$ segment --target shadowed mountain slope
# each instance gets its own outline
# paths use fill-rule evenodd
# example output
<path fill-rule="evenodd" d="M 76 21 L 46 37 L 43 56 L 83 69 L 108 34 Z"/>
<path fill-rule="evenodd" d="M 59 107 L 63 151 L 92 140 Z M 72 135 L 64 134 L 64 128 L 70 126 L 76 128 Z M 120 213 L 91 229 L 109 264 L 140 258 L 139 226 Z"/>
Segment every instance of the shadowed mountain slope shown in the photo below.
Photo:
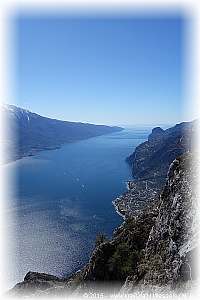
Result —
<path fill-rule="evenodd" d="M 10 152 L 10 157 L 6 160 L 13 160 L 21 158 L 25 156 L 32 155 L 41 150 L 46 150 L 59 148 L 60 145 L 90 138 L 115 132 L 122 131 L 123 129 L 115 126 L 97 125 L 82 123 L 64 121 L 43 117 L 26 109 L 12 105 L 4 104 L 3 107 L 3 115 L 5 124 L 6 138 L 6 145 L 7 147 L 6 152 Z"/>
<path fill-rule="evenodd" d="M 141 178 L 156 177 L 165 175 L 168 169 L 170 164 L 175 158 L 188 152 L 193 150 L 196 146 L 197 137 L 197 130 L 198 120 L 190 122 L 184 122 L 176 125 L 164 131 L 164 130 L 159 127 L 154 128 L 147 141 L 139 145 L 135 150 L 130 156 L 126 158 L 126 162 L 132 165 L 132 173 L 135 178 Z"/>

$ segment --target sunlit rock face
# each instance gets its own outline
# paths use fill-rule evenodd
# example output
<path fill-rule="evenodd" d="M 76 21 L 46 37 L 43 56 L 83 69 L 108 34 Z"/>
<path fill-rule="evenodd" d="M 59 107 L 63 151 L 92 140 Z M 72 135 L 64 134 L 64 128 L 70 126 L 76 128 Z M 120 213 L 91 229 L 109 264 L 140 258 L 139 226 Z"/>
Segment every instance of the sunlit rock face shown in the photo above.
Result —
<path fill-rule="evenodd" d="M 159 211 L 155 224 L 152 228 L 146 246 L 144 263 L 140 268 L 140 272 L 144 274 L 143 281 L 144 283 L 156 285 L 159 284 L 175 284 L 179 282 L 183 282 L 197 278 L 197 267 L 198 233 L 197 181 L 198 169 L 197 156 L 194 152 L 193 154 L 187 154 L 173 161 L 169 169 L 165 186 L 160 196 Z"/>

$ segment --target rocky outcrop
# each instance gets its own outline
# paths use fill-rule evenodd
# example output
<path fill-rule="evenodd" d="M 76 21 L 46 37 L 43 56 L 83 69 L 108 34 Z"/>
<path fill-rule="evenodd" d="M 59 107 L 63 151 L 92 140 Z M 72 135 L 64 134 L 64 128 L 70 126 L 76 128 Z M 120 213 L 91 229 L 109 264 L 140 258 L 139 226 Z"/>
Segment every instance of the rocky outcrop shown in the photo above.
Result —
<path fill-rule="evenodd" d="M 55 294 L 58 296 L 63 296 L 63 293 L 66 293 L 68 286 L 67 286 L 65 281 L 57 277 L 52 275 L 34 272 L 28 272 L 25 277 L 23 282 L 17 284 L 9 291 L 4 295 L 12 298 L 19 297 L 41 297 L 45 295 L 46 296 Z"/>
<path fill-rule="evenodd" d="M 145 266 L 140 266 L 140 272 L 144 272 L 144 282 L 150 284 L 175 284 L 178 282 L 191 280 L 197 278 L 197 274 L 196 265 L 197 257 L 195 254 L 198 248 L 198 209 L 196 179 L 198 174 L 197 161 L 197 154 L 187 154 L 173 161 L 170 167 L 166 183 L 163 191 L 160 197 L 159 213 L 154 226 L 152 227 L 145 250 Z"/>
<path fill-rule="evenodd" d="M 153 140 L 154 140 L 160 137 L 164 134 L 164 130 L 160 127 L 156 127 L 152 129 L 152 133 L 149 135 L 148 140 L 148 141 Z"/>

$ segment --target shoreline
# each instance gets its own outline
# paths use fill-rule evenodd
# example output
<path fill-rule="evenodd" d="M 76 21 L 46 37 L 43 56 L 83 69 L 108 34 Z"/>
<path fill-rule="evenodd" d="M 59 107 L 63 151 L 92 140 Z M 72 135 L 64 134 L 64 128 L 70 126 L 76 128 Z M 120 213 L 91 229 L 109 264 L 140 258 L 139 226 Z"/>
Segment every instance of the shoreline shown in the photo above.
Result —
<path fill-rule="evenodd" d="M 143 211 L 143 210 L 157 199 L 158 199 L 162 188 L 163 183 L 162 180 L 162 176 L 155 178 L 145 178 L 141 179 L 129 180 L 126 182 L 127 192 L 125 192 L 120 195 L 114 200 L 112 202 L 115 208 L 116 213 L 121 216 L 124 220 L 128 217 L 135 218 L 139 216 Z"/>
<path fill-rule="evenodd" d="M 113 200 L 112 203 L 114 206 L 114 208 L 116 212 L 119 216 L 123 218 L 124 221 L 126 218 L 126 216 L 122 214 L 119 210 L 117 205 L 115 203 L 116 200 Z"/>
<path fill-rule="evenodd" d="M 70 144 L 76 143 L 82 141 L 87 140 L 98 137 L 115 133 L 120 132 L 125 130 L 122 127 L 120 131 L 114 131 L 109 133 L 101 134 L 85 138 L 70 140 L 60 144 L 57 144 L 50 146 L 47 147 L 34 149 L 34 148 L 29 149 L 25 149 L 24 153 L 18 153 L 18 155 L 12 155 L 11 153 L 10 157 L 6 158 L 5 159 L 2 163 L 2 165 L 5 165 L 13 162 L 18 161 L 22 159 L 27 157 L 31 157 L 37 155 L 37 153 L 44 151 L 58 150 L 63 146 Z M 15 153 L 18 152 L 15 148 Z M 8 150 L 9 152 L 9 149 Z"/>

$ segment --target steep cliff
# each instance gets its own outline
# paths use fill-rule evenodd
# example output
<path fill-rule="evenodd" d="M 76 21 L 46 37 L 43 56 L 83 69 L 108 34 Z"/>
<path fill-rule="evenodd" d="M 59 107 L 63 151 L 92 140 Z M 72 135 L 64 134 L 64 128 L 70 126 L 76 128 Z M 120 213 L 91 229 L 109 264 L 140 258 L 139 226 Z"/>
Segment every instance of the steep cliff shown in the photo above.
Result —
<path fill-rule="evenodd" d="M 133 278 L 129 278 L 128 286 L 130 294 L 139 290 L 151 292 L 156 290 L 162 293 L 172 291 L 180 293 L 181 292 L 190 294 L 192 289 L 194 290 L 197 284 L 198 272 L 198 261 L 199 243 L 198 228 L 199 226 L 197 185 L 198 171 L 198 157 L 197 153 L 189 153 L 178 158 L 172 162 L 169 169 L 165 186 L 161 194 L 158 204 L 158 215 L 153 226 L 150 231 L 148 239 L 144 251 L 144 255 L 142 260 L 138 266 L 138 277 L 133 280 Z M 127 284 L 122 288 L 121 293 L 127 292 Z"/>
<path fill-rule="evenodd" d="M 196 263 L 194 255 L 198 244 L 198 205 L 196 191 L 196 180 L 198 172 L 197 165 L 197 155 L 193 154 L 187 154 L 173 161 L 170 167 L 166 183 L 163 191 L 160 197 L 159 209 L 159 213 L 154 226 L 152 227 L 145 250 L 145 257 L 146 265 L 143 271 L 145 272 L 144 279 L 146 283 L 157 284 L 164 283 L 170 284 L 193 279 L 196 279 L 197 275 L 195 265 Z"/>
<path fill-rule="evenodd" d="M 197 135 L 198 129 L 198 120 L 190 122 L 184 122 L 176 125 L 164 131 L 159 127 L 154 128 L 149 136 L 147 141 L 139 145 L 135 150 L 130 156 L 126 158 L 126 162 L 132 165 L 132 173 L 134 177 L 139 178 L 146 178 L 153 177 L 166 176 L 167 171 L 171 162 L 177 157 L 183 154 L 196 148 Z"/>

